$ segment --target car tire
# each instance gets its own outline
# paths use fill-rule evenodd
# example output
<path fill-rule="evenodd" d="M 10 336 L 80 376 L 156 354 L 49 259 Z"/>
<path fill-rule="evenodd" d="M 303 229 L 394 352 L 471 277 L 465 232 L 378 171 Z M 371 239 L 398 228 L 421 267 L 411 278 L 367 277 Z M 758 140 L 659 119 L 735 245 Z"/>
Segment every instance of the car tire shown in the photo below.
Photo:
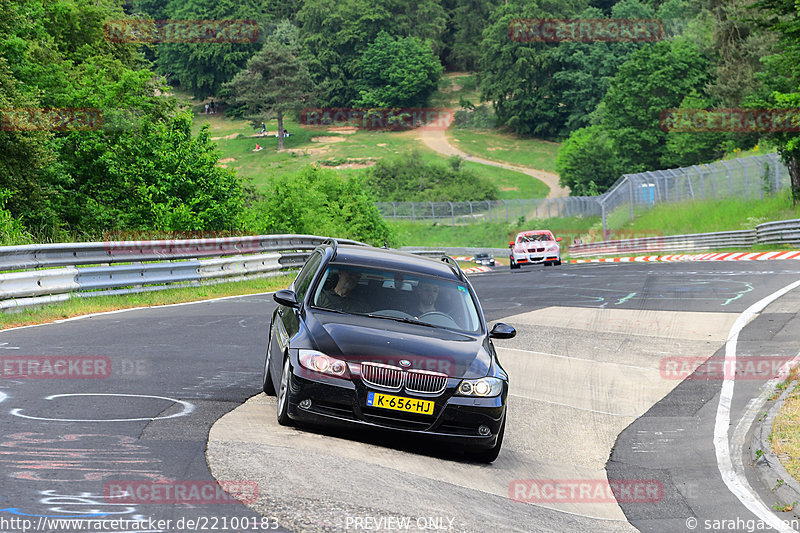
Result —
<path fill-rule="evenodd" d="M 272 327 L 270 327 L 269 332 L 268 341 L 265 359 L 265 363 L 263 375 L 263 392 L 269 396 L 276 396 L 276 391 L 272 379 L 270 368 L 272 331 Z"/>
<path fill-rule="evenodd" d="M 561 260 L 559 260 L 554 262 L 554 265 L 558 266 L 562 264 Z"/>
<path fill-rule="evenodd" d="M 467 452 L 467 457 L 474 461 L 484 463 L 492 463 L 498 457 L 502 444 L 504 435 L 505 423 L 505 419 L 504 419 L 499 432 L 496 443 L 492 448 L 475 450 Z"/>
<path fill-rule="evenodd" d="M 291 374 L 291 367 L 289 357 L 287 356 L 284 364 L 280 382 L 280 390 L 278 391 L 277 406 L 277 420 L 280 425 L 285 426 L 292 426 L 292 421 L 288 414 Z"/>
<path fill-rule="evenodd" d="M 521 268 L 520 267 L 520 265 L 515 262 L 513 258 L 510 258 L 510 269 L 512 270 Z"/>

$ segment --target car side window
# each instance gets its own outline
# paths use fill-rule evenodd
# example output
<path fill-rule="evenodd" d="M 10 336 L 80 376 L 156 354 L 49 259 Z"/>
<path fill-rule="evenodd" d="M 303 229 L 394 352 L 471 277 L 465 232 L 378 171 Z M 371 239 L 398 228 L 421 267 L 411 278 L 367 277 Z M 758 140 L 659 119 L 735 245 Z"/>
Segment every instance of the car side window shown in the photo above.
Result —
<path fill-rule="evenodd" d="M 304 296 L 307 291 L 322 260 L 322 254 L 316 251 L 313 256 L 308 260 L 298 275 L 293 283 L 293 287 L 299 301 L 303 300 Z"/>

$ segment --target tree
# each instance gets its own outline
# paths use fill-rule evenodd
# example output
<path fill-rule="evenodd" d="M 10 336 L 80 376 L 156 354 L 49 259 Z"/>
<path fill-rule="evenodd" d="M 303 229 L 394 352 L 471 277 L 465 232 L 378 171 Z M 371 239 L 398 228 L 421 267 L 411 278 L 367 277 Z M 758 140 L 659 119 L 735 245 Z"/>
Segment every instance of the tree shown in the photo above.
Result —
<path fill-rule="evenodd" d="M 720 160 L 725 154 L 725 142 L 732 135 L 720 132 L 692 132 L 668 131 L 666 137 L 666 144 L 661 163 L 662 168 L 685 167 Z M 695 90 L 684 98 L 679 108 L 688 110 L 709 109 L 713 108 L 711 100 L 702 96 Z"/>
<path fill-rule="evenodd" d="M 619 177 L 621 173 L 616 158 L 611 140 L 601 126 L 595 125 L 575 130 L 559 149 L 556 160 L 556 169 L 559 175 L 560 186 L 569 188 L 571 196 L 586 196 L 599 194 L 605 192 Z"/>
<path fill-rule="evenodd" d="M 450 69 L 458 71 L 476 71 L 479 65 L 482 34 L 488 23 L 491 10 L 500 4 L 500 0 L 445 0 L 443 4 L 448 14 L 447 30 L 444 39 L 445 43 L 441 58 L 442 63 Z"/>
<path fill-rule="evenodd" d="M 186 43 L 162 43 L 157 46 L 156 63 L 158 71 L 167 77 L 171 83 L 191 92 L 196 98 L 203 99 L 213 95 L 217 95 L 222 86 L 232 78 L 261 47 L 260 40 L 249 42 L 234 42 L 216 43 L 208 42 Z M 269 34 L 271 18 L 267 11 L 267 3 L 259 0 L 245 0 L 234 2 L 223 0 L 187 0 L 179 2 L 169 2 L 167 9 L 168 18 L 182 20 L 253 20 L 257 22 L 259 30 L 259 39 Z"/>
<path fill-rule="evenodd" d="M 382 30 L 395 37 L 416 37 L 424 41 L 430 39 L 435 53 L 439 53 L 443 48 L 442 36 L 446 25 L 446 15 L 438 0 L 421 0 L 417 2 L 408 2 L 404 0 L 306 0 L 296 19 L 302 36 L 302 55 L 308 66 L 314 85 L 318 90 L 319 106 L 350 107 L 359 96 L 353 82 L 356 66 L 367 48 Z"/>
<path fill-rule="evenodd" d="M 762 79 L 768 94 L 754 94 L 747 103 L 753 107 L 765 107 L 775 109 L 793 109 L 795 118 L 791 128 L 769 133 L 764 136 L 776 143 L 782 159 L 789 169 L 792 197 L 794 205 L 800 204 L 800 135 L 797 131 L 800 127 L 800 122 L 797 118 L 800 113 L 800 3 L 793 0 L 762 0 L 755 5 L 763 11 L 761 22 L 766 30 L 776 33 L 779 37 L 774 54 L 765 59 L 766 69 Z"/>
<path fill-rule="evenodd" d="M 278 151 L 284 148 L 283 119 L 287 112 L 300 110 L 308 98 L 311 88 L 311 80 L 305 63 L 298 57 L 296 43 L 291 34 L 280 33 L 289 37 L 282 42 L 278 37 L 267 39 L 261 50 L 248 61 L 245 69 L 239 72 L 227 86 L 231 92 L 233 104 L 243 104 L 254 126 L 271 118 L 273 114 L 278 118 Z"/>
<path fill-rule="evenodd" d="M 369 45 L 356 65 L 356 78 L 354 86 L 359 95 L 355 105 L 374 108 L 386 108 L 424 106 L 432 93 L 436 90 L 443 69 L 428 43 L 424 43 L 415 37 L 395 38 L 382 31 L 373 43 Z"/>
<path fill-rule="evenodd" d="M 619 163 L 626 173 L 659 169 L 665 156 L 667 133 L 661 127 L 660 121 L 661 113 L 667 109 L 679 107 L 685 96 L 694 91 L 700 92 L 709 79 L 709 63 L 698 51 L 695 44 L 685 38 L 677 38 L 673 41 L 662 41 L 648 45 L 633 53 L 628 61 L 621 66 L 611 83 L 603 101 L 603 111 L 602 126 L 612 140 Z"/>
<path fill-rule="evenodd" d="M 353 239 L 376 245 L 394 241 L 394 235 L 374 204 L 375 199 L 364 187 L 359 177 L 352 176 L 346 179 L 333 170 L 308 166 L 294 175 L 284 175 L 273 180 L 263 198 L 248 211 L 245 226 L 249 232 L 260 234 L 285 233 L 312 234 Z"/>
<path fill-rule="evenodd" d="M 101 134 L 85 134 L 74 141 L 75 158 L 62 160 L 77 179 L 69 198 L 65 198 L 63 208 L 65 219 L 73 229 L 90 232 L 133 229 L 171 231 L 228 230 L 236 228 L 243 206 L 243 189 L 235 174 L 230 170 L 217 166 L 219 155 L 215 144 L 211 142 L 207 127 L 194 136 L 191 132 L 192 119 L 187 111 L 166 121 L 143 120 L 135 134 L 122 134 L 112 143 L 105 142 Z"/>
<path fill-rule="evenodd" d="M 418 151 L 412 151 L 399 158 L 391 160 L 381 160 L 368 172 L 364 185 L 382 201 L 453 201 L 492 200 L 497 198 L 498 189 L 489 179 L 478 176 L 472 171 L 463 167 L 463 160 L 458 157 L 451 158 L 448 165 L 426 163 Z"/>

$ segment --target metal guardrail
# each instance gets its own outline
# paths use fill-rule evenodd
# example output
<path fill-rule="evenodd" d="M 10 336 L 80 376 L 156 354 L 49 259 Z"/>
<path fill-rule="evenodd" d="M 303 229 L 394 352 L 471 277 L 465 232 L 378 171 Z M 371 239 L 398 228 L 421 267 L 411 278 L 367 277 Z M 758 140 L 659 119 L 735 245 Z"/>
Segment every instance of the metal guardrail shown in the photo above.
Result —
<path fill-rule="evenodd" d="M 634 239 L 605 241 L 571 245 L 568 251 L 572 257 L 585 257 L 595 255 L 611 255 L 621 253 L 655 253 L 677 251 L 700 251 L 724 248 L 748 247 L 758 244 L 787 245 L 800 245 L 800 219 L 762 223 L 753 230 L 733 231 L 686 235 L 663 236 Z"/>
<path fill-rule="evenodd" d="M 81 297 L 146 291 L 209 283 L 225 279 L 239 279 L 276 275 L 286 270 L 300 267 L 313 249 L 328 238 L 311 235 L 268 235 L 263 236 L 178 240 L 92 242 L 0 247 L 0 270 L 22 270 L 18 272 L 0 273 L 0 309 L 5 309 L 63 301 L 73 296 Z M 365 245 L 357 241 L 338 239 L 339 243 Z"/>
<path fill-rule="evenodd" d="M 736 231 L 655 237 L 597 242 L 593 243 L 577 244 L 570 246 L 569 253 L 572 257 L 585 257 L 595 255 L 609 255 L 621 253 L 639 253 L 650 254 L 677 251 L 698 251 L 722 248 L 750 247 L 757 243 L 756 230 Z"/>
<path fill-rule="evenodd" d="M 800 245 L 800 219 L 788 220 L 761 224 L 756 227 L 758 242 L 766 244 L 783 244 Z"/>
<path fill-rule="evenodd" d="M 29 245 L 0 247 L 0 271 L 65 266 L 74 266 L 109 263 L 173 260 L 290 250 L 311 250 L 326 238 L 312 235 L 267 235 L 201 239 L 138 241 L 118 241 Z M 361 244 L 356 241 L 341 239 L 338 242 Z"/>

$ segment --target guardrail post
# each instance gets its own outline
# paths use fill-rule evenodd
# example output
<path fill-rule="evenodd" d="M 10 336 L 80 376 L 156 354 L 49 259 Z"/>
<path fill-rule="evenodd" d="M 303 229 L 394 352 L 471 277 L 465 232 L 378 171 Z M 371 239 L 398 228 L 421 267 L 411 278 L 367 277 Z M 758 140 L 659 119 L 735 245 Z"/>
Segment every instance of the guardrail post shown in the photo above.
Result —
<path fill-rule="evenodd" d="M 415 206 L 414 202 L 409 202 L 411 203 L 412 215 L 412 221 L 415 221 Z"/>
<path fill-rule="evenodd" d="M 474 221 L 474 213 L 473 208 L 472 201 L 468 201 L 470 210 L 470 219 Z"/>
<path fill-rule="evenodd" d="M 454 207 L 453 202 L 448 202 L 450 206 L 451 210 L 451 212 L 452 224 L 455 225 Z"/>
<path fill-rule="evenodd" d="M 488 209 L 489 213 L 489 220 L 491 223 L 492 219 L 492 214 L 491 201 L 487 200 Z"/>
<path fill-rule="evenodd" d="M 432 201 L 430 202 L 429 202 L 431 206 L 433 223 L 435 224 L 436 223 L 435 214 L 435 207 Z"/>
<path fill-rule="evenodd" d="M 629 186 L 630 220 L 634 222 L 634 187 L 633 182 L 631 178 L 627 176 L 624 177 L 628 182 Z"/>
<path fill-rule="evenodd" d="M 397 207 L 396 202 L 391 202 L 391 203 L 393 207 L 393 217 L 396 222 L 397 219 Z"/>

